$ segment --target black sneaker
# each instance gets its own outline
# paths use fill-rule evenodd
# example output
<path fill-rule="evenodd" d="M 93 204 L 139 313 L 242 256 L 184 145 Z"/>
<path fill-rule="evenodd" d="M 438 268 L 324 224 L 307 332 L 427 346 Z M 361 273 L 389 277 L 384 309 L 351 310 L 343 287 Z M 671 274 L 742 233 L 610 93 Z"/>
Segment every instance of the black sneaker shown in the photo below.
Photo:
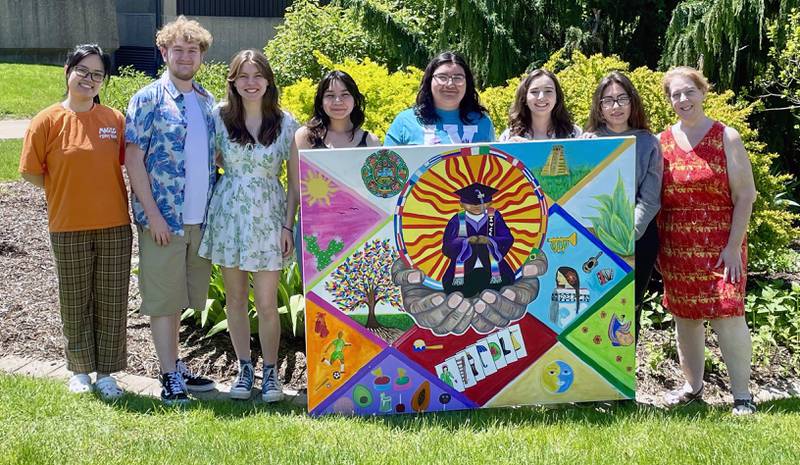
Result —
<path fill-rule="evenodd" d="M 230 389 L 229 394 L 230 398 L 244 400 L 250 399 L 254 383 L 254 369 L 252 363 L 240 363 L 240 367 L 238 375 L 233 385 Z"/>
<path fill-rule="evenodd" d="M 180 405 L 188 403 L 189 401 L 182 377 L 177 371 L 162 374 L 160 380 L 162 388 L 160 396 L 162 401 L 165 405 Z"/>
<path fill-rule="evenodd" d="M 216 386 L 214 381 L 191 372 L 182 360 L 178 359 L 176 362 L 176 367 L 177 371 L 183 378 L 186 389 L 191 392 L 206 392 L 215 389 Z"/>
<path fill-rule="evenodd" d="M 262 400 L 267 403 L 276 402 L 282 400 L 283 398 L 282 386 L 280 381 L 277 376 L 276 368 L 273 366 L 265 366 L 263 373 Z"/>

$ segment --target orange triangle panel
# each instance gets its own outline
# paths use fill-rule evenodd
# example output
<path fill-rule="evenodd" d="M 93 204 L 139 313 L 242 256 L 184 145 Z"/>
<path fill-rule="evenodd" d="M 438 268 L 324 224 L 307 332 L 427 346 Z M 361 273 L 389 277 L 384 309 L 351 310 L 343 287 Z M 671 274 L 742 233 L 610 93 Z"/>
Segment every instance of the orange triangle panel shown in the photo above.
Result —
<path fill-rule="evenodd" d="M 388 345 L 312 292 L 306 294 L 306 346 L 308 377 L 308 410 L 312 410 L 382 351 Z"/>

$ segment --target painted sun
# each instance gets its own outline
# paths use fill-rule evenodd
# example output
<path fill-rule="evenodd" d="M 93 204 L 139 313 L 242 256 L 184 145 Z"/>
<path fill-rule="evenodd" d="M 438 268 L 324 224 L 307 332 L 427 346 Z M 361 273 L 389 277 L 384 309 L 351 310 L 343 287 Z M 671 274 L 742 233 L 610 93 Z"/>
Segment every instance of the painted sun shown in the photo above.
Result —
<path fill-rule="evenodd" d="M 337 191 L 338 189 L 330 184 L 332 182 L 319 172 L 311 171 L 306 178 L 302 182 L 302 194 L 309 206 L 312 206 L 318 202 L 321 204 L 330 205 L 330 195 Z"/>

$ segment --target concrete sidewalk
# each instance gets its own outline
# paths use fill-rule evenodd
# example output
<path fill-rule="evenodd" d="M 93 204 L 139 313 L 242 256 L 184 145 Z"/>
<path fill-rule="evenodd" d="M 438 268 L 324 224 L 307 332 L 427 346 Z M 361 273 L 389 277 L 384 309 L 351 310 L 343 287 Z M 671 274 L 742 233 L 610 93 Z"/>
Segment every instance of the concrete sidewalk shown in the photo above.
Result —
<path fill-rule="evenodd" d="M 24 119 L 26 120 L 0 120 L 0 139 L 19 139 L 23 138 L 26 130 L 30 124 L 30 120 Z"/>
<path fill-rule="evenodd" d="M 0 372 L 42 378 L 58 379 L 66 381 L 72 375 L 67 369 L 65 361 L 52 361 L 48 362 L 13 356 L 0 357 Z M 160 394 L 160 385 L 158 380 L 142 376 L 134 375 L 123 372 L 113 375 L 121 387 L 127 392 L 140 395 L 159 398 Z M 228 393 L 230 388 L 228 384 L 218 383 L 216 389 L 208 392 L 200 393 L 192 393 L 191 397 L 201 401 L 218 400 L 229 400 Z M 307 403 L 307 395 L 294 390 L 284 389 L 285 402 L 306 407 Z M 252 399 L 259 399 L 260 390 L 254 389 Z"/>

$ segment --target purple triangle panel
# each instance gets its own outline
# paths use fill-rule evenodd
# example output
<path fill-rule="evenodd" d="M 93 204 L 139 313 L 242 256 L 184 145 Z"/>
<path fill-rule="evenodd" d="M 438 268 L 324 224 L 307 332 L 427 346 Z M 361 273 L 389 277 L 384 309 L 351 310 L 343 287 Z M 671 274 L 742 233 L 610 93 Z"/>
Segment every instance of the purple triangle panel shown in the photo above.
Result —
<path fill-rule="evenodd" d="M 310 413 L 314 415 L 332 414 L 361 415 L 380 415 L 472 409 L 477 405 L 395 349 L 387 348 L 360 370 L 345 384 L 329 396 Z"/>

